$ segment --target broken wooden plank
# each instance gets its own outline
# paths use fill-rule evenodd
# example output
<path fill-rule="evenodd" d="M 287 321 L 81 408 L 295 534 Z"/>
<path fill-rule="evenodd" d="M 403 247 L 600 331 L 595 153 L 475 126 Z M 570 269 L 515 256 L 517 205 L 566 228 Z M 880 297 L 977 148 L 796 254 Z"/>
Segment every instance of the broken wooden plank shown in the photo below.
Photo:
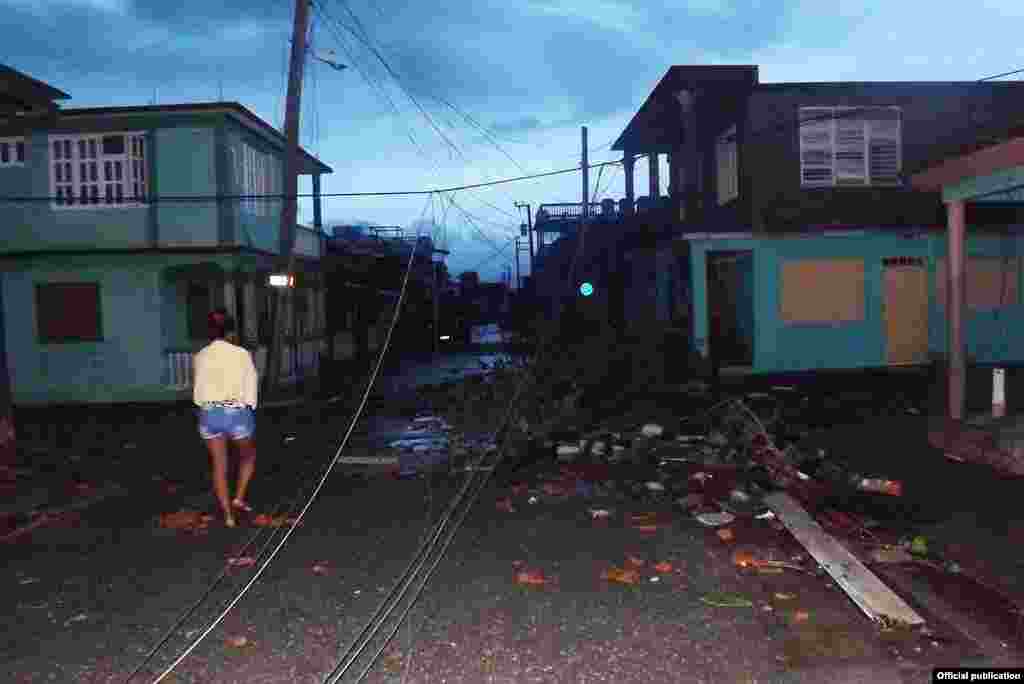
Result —
<path fill-rule="evenodd" d="M 891 590 L 847 549 L 828 533 L 788 494 L 781 492 L 765 497 L 765 502 L 783 524 L 869 618 L 876 621 L 886 620 L 913 625 L 921 624 L 925 621 L 902 599 Z"/>

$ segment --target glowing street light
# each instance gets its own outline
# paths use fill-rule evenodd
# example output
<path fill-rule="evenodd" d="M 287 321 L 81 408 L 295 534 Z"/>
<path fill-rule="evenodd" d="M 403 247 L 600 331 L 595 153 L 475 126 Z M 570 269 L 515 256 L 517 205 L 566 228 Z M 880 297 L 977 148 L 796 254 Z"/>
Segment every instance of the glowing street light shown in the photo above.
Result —
<path fill-rule="evenodd" d="M 580 285 L 579 290 L 580 294 L 585 297 L 588 297 L 592 295 L 594 291 L 593 285 L 589 282 L 584 282 Z"/>

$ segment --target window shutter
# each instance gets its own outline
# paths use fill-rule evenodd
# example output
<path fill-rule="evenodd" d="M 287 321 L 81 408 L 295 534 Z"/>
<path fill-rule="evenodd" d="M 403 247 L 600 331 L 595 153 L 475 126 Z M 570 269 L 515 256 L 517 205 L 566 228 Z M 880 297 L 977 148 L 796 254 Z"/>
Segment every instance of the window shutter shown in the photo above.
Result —
<path fill-rule="evenodd" d="M 717 181 L 718 201 L 719 205 L 724 205 L 738 196 L 738 169 L 736 131 L 736 126 L 731 126 L 717 141 L 716 157 L 717 165 Z"/>
<path fill-rule="evenodd" d="M 872 185 L 899 185 L 901 168 L 901 130 L 900 109 L 893 107 L 881 107 L 873 110 L 868 120 L 868 127 L 870 158 L 870 179 Z"/>
<path fill-rule="evenodd" d="M 831 186 L 833 182 L 833 148 L 834 122 L 832 118 L 833 108 L 825 107 L 801 107 L 799 111 L 799 129 L 801 172 L 801 184 L 806 187 Z"/>
<path fill-rule="evenodd" d="M 868 181 L 867 144 L 865 129 L 864 110 L 859 108 L 837 108 L 835 123 L 835 185 L 866 185 Z"/>

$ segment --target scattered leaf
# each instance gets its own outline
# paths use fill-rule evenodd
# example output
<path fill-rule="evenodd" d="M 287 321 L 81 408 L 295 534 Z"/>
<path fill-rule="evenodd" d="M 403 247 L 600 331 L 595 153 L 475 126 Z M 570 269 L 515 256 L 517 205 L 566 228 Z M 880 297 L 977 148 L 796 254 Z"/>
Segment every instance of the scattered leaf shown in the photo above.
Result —
<path fill-rule="evenodd" d="M 635 556 L 627 556 L 627 562 L 631 565 L 638 568 L 645 566 L 645 561 L 642 559 Z"/>
<path fill-rule="evenodd" d="M 256 564 L 256 559 L 248 556 L 242 557 L 232 557 L 228 559 L 228 566 L 235 567 L 243 568 L 252 566 Z"/>
<path fill-rule="evenodd" d="M 602 572 L 602 579 L 612 582 L 626 584 L 636 584 L 639 580 L 639 574 L 636 570 L 614 567 Z"/>
<path fill-rule="evenodd" d="M 748 599 L 740 595 L 720 592 L 717 592 L 701 597 L 701 601 L 709 605 L 720 607 L 753 607 L 754 604 Z"/>
<path fill-rule="evenodd" d="M 799 610 L 794 613 L 793 618 L 794 623 L 802 623 L 807 622 L 810 618 L 809 612 L 803 610 Z"/>
<path fill-rule="evenodd" d="M 246 646 L 250 643 L 247 637 L 243 636 L 234 636 L 226 639 L 226 642 L 229 647 L 238 648 L 242 648 Z"/>
<path fill-rule="evenodd" d="M 734 540 L 734 534 L 732 530 L 727 528 L 717 530 L 717 535 L 721 540 L 726 541 L 730 541 Z"/>
<path fill-rule="evenodd" d="M 654 566 L 655 571 L 662 573 L 671 573 L 673 570 L 673 566 L 668 562 L 663 561 L 658 563 Z"/>
<path fill-rule="evenodd" d="M 774 598 L 778 600 L 791 600 L 795 598 L 795 594 L 781 592 L 774 593 Z"/>

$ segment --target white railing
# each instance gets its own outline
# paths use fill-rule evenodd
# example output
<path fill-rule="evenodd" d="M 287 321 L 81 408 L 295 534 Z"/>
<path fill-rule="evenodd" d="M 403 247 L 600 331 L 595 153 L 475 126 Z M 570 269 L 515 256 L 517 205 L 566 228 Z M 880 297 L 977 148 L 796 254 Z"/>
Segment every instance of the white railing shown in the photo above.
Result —
<path fill-rule="evenodd" d="M 320 355 L 325 346 L 324 340 L 310 340 L 297 344 L 286 344 L 282 347 L 281 370 L 280 378 L 286 383 L 296 382 L 303 377 L 315 376 L 319 370 Z M 192 388 L 192 366 L 193 356 L 191 352 L 179 351 L 167 351 L 165 355 L 165 362 L 167 385 L 173 389 L 184 390 Z M 267 347 L 260 347 L 253 352 L 254 363 L 260 376 L 264 377 L 267 360 Z"/>
<path fill-rule="evenodd" d="M 192 387 L 192 353 L 188 351 L 169 351 L 165 353 L 165 367 L 167 375 L 167 383 L 169 387 L 180 390 L 188 389 Z"/>

